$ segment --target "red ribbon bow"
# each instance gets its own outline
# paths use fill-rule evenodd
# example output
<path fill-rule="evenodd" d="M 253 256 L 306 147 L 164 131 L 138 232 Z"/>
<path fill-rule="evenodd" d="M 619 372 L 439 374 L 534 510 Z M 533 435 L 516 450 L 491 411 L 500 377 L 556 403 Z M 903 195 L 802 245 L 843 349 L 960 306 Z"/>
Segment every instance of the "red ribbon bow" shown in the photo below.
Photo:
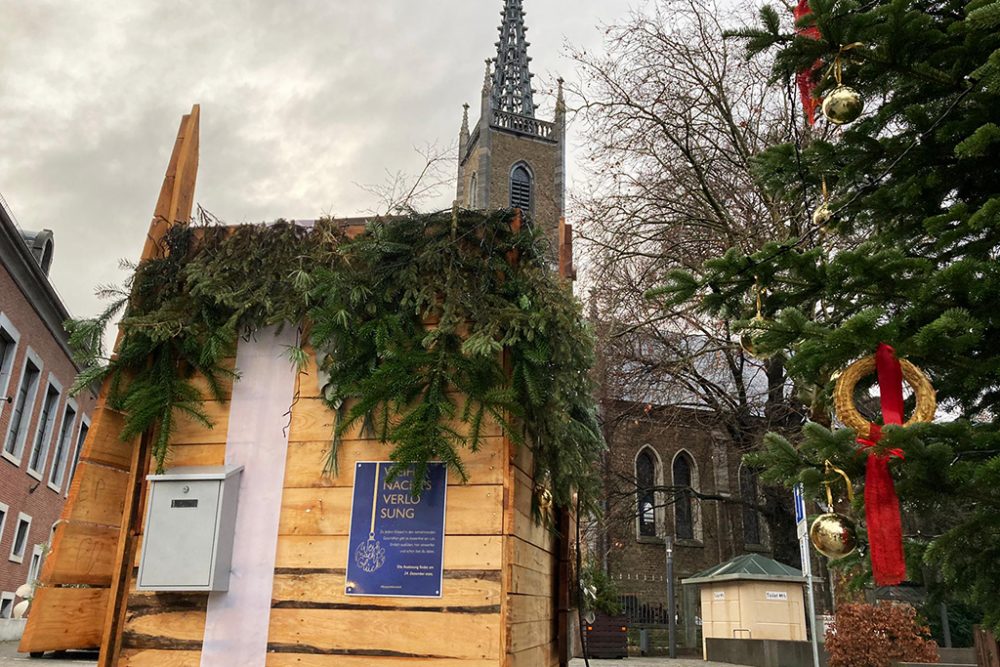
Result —
<path fill-rule="evenodd" d="M 818 73 L 822 66 L 822 60 L 817 59 L 812 65 L 797 72 L 796 79 L 805 116 L 809 125 L 813 126 L 815 122 L 816 110 L 819 106 L 819 101 L 813 94 L 817 84 Z M 812 11 L 808 0 L 800 0 L 792 12 L 797 25 L 803 17 L 810 15 Z M 819 40 L 822 34 L 816 25 L 805 27 L 796 27 L 796 34 L 802 37 Z"/>
<path fill-rule="evenodd" d="M 868 438 L 859 438 L 858 442 L 869 450 L 866 470 L 865 487 L 866 516 L 873 574 L 876 584 L 880 586 L 897 585 L 905 579 L 906 573 L 902 539 L 902 528 L 899 501 L 889 469 L 889 461 L 892 457 L 905 458 L 901 449 L 893 449 L 882 455 L 873 450 L 883 436 L 881 426 L 871 423 Z M 902 425 L 904 404 L 901 367 L 893 348 L 881 342 L 876 353 L 876 368 L 880 391 L 880 401 L 884 424 Z"/>

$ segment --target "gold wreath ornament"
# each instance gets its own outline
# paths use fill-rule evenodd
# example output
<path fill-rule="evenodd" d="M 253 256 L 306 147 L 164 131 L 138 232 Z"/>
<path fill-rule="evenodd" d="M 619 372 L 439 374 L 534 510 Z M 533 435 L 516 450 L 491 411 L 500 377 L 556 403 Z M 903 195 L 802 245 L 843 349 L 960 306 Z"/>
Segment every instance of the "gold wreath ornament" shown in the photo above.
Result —
<path fill-rule="evenodd" d="M 853 362 L 838 378 L 834 393 L 834 405 L 837 416 L 846 426 L 855 430 L 860 438 L 869 439 L 871 423 L 856 408 L 854 402 L 855 388 L 860 380 L 876 371 L 876 356 L 872 355 Z M 937 407 L 935 391 L 928 378 L 919 367 L 904 359 L 899 359 L 903 378 L 913 391 L 916 398 L 916 406 L 914 412 L 904 426 L 933 421 Z"/>

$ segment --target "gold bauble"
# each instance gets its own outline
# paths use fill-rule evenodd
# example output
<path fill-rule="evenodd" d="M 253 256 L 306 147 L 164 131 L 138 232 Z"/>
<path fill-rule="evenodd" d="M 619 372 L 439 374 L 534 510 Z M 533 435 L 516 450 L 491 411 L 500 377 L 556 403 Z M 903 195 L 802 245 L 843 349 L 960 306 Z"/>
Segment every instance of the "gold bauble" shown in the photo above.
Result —
<path fill-rule="evenodd" d="M 536 490 L 536 497 L 539 509 L 546 512 L 552 505 L 553 498 L 551 492 L 545 488 Z"/>
<path fill-rule="evenodd" d="M 817 227 L 824 227 L 832 217 L 832 212 L 829 206 L 825 202 L 815 209 L 812 216 L 813 225 Z"/>
<path fill-rule="evenodd" d="M 762 334 L 767 332 L 766 320 L 760 316 L 756 316 L 742 332 L 740 338 L 740 344 L 743 350 L 749 355 L 763 360 L 771 356 L 762 354 L 755 348 L 754 339 Z"/>
<path fill-rule="evenodd" d="M 825 117 L 835 124 L 840 125 L 851 123 L 861 115 L 864 105 L 860 94 L 855 90 L 847 86 L 839 85 L 824 98 L 822 105 L 822 111 Z"/>
<path fill-rule="evenodd" d="M 856 528 L 854 522 L 849 518 L 843 515 L 832 513 L 827 513 L 821 515 L 814 520 L 809 532 L 810 541 L 816 550 L 832 560 L 839 560 L 849 555 L 856 549 L 857 543 Z"/>

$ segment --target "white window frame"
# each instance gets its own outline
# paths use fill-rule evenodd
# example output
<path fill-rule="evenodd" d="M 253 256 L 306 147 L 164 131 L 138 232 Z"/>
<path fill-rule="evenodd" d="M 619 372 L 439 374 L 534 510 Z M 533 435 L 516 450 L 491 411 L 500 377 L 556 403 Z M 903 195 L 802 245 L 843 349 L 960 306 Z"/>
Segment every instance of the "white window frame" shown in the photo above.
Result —
<path fill-rule="evenodd" d="M 0 593 L 0 619 L 9 619 L 13 618 L 13 612 L 15 597 L 15 593 L 6 591 Z M 10 604 L 9 609 L 9 615 L 4 616 L 2 612 L 3 606 L 3 602 L 7 602 L 8 600 Z"/>
<path fill-rule="evenodd" d="M 13 536 L 10 555 L 8 560 L 17 563 L 23 563 L 25 553 L 27 552 L 27 547 L 30 540 L 30 532 L 32 520 L 31 516 L 23 513 L 19 513 Z M 18 530 L 22 522 L 28 523 L 26 528 L 23 549 L 21 554 L 17 555 L 15 551 L 17 544 L 17 540 Z"/>
<path fill-rule="evenodd" d="M 29 564 L 27 579 L 25 583 L 29 585 L 34 586 L 35 581 L 40 577 L 43 563 L 44 549 L 44 545 L 36 543 L 33 547 Z M 37 557 L 37 566 L 36 564 Z"/>
<path fill-rule="evenodd" d="M 85 440 L 81 440 L 80 435 L 82 430 L 86 425 L 88 437 L 91 426 L 91 418 L 87 415 L 81 413 L 81 417 L 79 421 L 79 425 L 76 430 L 74 440 L 74 446 L 71 457 L 68 460 L 67 471 L 68 475 L 65 487 L 65 496 L 68 497 L 72 482 L 79 464 L 79 453 L 81 453 Z"/>
<path fill-rule="evenodd" d="M 63 386 L 50 371 L 45 384 L 45 390 L 42 395 L 42 400 L 38 422 L 32 438 L 31 450 L 27 459 L 27 474 L 41 482 L 45 474 L 54 434 L 59 432 L 61 423 L 60 408 L 63 402 Z M 51 389 L 55 389 L 56 393 L 55 403 L 53 407 L 54 413 L 48 415 L 46 419 L 41 418 Z M 39 445 L 42 447 L 42 456 L 39 462 L 39 468 L 31 468 L 31 462 Z M 47 428 L 50 422 L 51 429 Z"/>
<path fill-rule="evenodd" d="M 7 504 L 0 502 L 0 511 L 4 515 L 0 519 L 0 542 L 2 542 L 3 537 L 7 518 L 9 515 L 9 507 Z"/>
<path fill-rule="evenodd" d="M 18 330 L 4 313 L 0 312 L 0 329 L 14 341 L 12 353 L 4 368 L 3 359 L 0 359 L 0 415 L 3 415 L 4 407 L 8 405 L 5 399 L 9 395 L 8 393 L 11 379 L 13 375 L 13 369 L 20 343 L 20 334 Z M 0 448 L 4 444 L 0 443 Z"/>
<path fill-rule="evenodd" d="M 55 437 L 56 448 L 53 454 L 52 464 L 49 470 L 47 486 L 57 493 L 61 492 L 63 485 L 67 478 L 67 470 L 71 461 L 70 456 L 75 448 L 75 442 L 78 438 L 79 407 L 74 399 L 68 398 L 63 405 L 61 423 L 58 433 Z M 68 438 L 65 449 L 60 453 L 59 449 L 62 445 L 62 438 L 67 427 L 65 422 L 68 412 L 73 409 L 73 422 L 69 425 Z M 52 479 L 57 467 L 58 457 L 63 459 L 61 478 L 56 485 Z"/>
<path fill-rule="evenodd" d="M 29 345 L 26 351 L 25 357 L 21 366 L 21 371 L 18 377 L 17 394 L 20 390 L 20 385 L 24 379 L 29 361 L 38 369 L 39 378 L 32 396 L 26 399 L 25 407 L 29 424 L 33 415 L 44 368 L 41 359 Z M 5 458 L 20 468 L 28 433 L 26 427 L 23 438 L 20 443 L 15 442 L 14 453 L 8 453 L 5 448 L 13 426 L 13 420 L 9 420 L 3 439 L 0 443 L 0 457 Z M 14 454 L 20 450 L 20 455 Z"/>

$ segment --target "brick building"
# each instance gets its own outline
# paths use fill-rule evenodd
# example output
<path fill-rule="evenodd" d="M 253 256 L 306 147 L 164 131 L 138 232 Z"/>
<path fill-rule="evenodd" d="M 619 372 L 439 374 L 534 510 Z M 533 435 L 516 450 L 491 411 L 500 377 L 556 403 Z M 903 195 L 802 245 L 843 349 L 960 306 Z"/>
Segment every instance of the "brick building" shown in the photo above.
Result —
<path fill-rule="evenodd" d="M 606 422 L 605 434 L 610 448 L 605 462 L 606 514 L 597 550 L 603 554 L 604 567 L 625 602 L 629 616 L 636 623 L 657 626 L 666 624 L 667 591 L 665 538 L 670 535 L 673 545 L 675 603 L 678 616 L 678 641 L 682 646 L 697 647 L 700 640 L 696 618 L 700 615 L 698 591 L 681 585 L 679 581 L 743 553 L 774 554 L 768 522 L 752 505 L 764 505 L 756 474 L 741 463 L 742 453 L 709 411 L 608 400 L 603 406 L 605 414 L 619 417 Z"/>
<path fill-rule="evenodd" d="M 95 397 L 90 391 L 74 397 L 68 394 L 78 370 L 71 357 L 63 324 L 70 316 L 48 280 L 48 270 L 53 258 L 53 234 L 47 230 L 38 233 L 22 232 L 0 204 L 0 440 L 0 627 L 10 633 L 16 590 L 37 577 L 54 522 L 58 519 L 72 480 L 79 447 L 88 430 Z"/>

